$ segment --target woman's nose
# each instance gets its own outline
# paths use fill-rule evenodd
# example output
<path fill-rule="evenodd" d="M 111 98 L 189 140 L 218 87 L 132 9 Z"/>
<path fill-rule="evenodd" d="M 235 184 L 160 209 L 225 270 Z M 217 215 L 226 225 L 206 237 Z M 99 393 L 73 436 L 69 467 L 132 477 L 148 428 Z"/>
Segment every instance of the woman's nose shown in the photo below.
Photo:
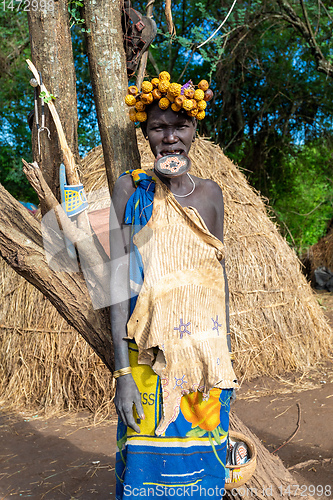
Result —
<path fill-rule="evenodd" d="M 174 143 L 178 141 L 178 137 L 177 137 L 175 129 L 166 129 L 165 132 L 163 139 L 165 143 Z"/>

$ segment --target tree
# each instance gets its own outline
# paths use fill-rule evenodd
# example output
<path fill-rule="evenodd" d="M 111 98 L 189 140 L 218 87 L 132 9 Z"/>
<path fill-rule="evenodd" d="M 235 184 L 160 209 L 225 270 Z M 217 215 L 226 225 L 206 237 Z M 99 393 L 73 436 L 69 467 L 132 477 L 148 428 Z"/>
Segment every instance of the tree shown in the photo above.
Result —
<path fill-rule="evenodd" d="M 14 16 L 11 11 L 0 9 L 0 100 L 1 104 L 0 125 L 1 130 L 0 139 L 0 182 L 6 185 L 8 190 L 16 197 L 23 200 L 28 199 L 33 202 L 37 202 L 38 198 L 30 186 L 22 171 L 20 158 L 23 154 L 27 154 L 27 159 L 31 159 L 31 143 L 26 118 L 31 108 L 24 97 L 30 73 L 24 61 L 25 58 L 30 56 L 28 25 L 26 15 L 22 12 Z"/>
<path fill-rule="evenodd" d="M 76 164 L 79 165 L 79 159 L 77 129 L 77 113 L 76 80 L 70 30 L 69 25 L 67 0 L 59 0 L 57 7 L 53 11 L 38 9 L 28 11 L 28 18 L 31 47 L 32 60 L 36 67 L 41 69 L 43 82 L 51 88 L 51 94 L 55 97 L 57 110 L 70 148 L 74 156 Z M 39 139 L 36 127 L 32 128 L 33 132 L 32 143 L 34 161 L 41 165 L 43 175 L 47 183 L 58 200 L 60 199 L 59 184 L 59 168 L 63 155 L 60 147 L 54 122 L 49 114 L 48 106 L 45 106 L 45 120 L 52 140 L 50 140 L 46 131 L 39 133 Z M 42 201 L 42 212 L 45 213 L 44 207 Z M 40 141 L 40 151 L 39 153 L 38 140 Z M 34 124 L 36 124 L 36 116 L 34 116 Z M 41 105 L 39 101 L 39 114 Z M 45 36 L 46 28 L 48 37 Z"/>
<path fill-rule="evenodd" d="M 53 106 L 61 117 L 70 146 L 59 136 L 59 141 L 48 144 L 46 136 L 43 137 L 41 159 L 36 145 L 36 136 L 32 137 L 34 157 L 41 160 L 41 169 L 27 165 L 26 170 L 30 181 L 38 193 L 44 211 L 55 210 L 59 222 L 68 237 L 76 241 L 80 255 L 89 260 L 89 250 L 96 244 L 95 258 L 103 264 L 105 256 L 94 240 L 85 216 L 78 216 L 78 228 L 74 227 L 67 219 L 58 204 L 57 173 L 60 161 L 64 159 L 69 183 L 76 183 L 78 178 L 77 165 L 77 150 L 75 80 L 65 0 L 59 0 L 55 5 L 54 13 L 29 14 L 29 21 L 33 58 L 41 70 L 46 88 L 54 95 L 58 95 Z M 63 317 L 85 338 L 109 369 L 113 369 L 112 350 L 108 312 L 104 309 L 93 310 L 85 282 L 90 278 L 84 279 L 82 274 L 67 272 L 57 273 L 50 268 L 44 255 L 40 224 L 0 185 L 0 254 L 12 268 L 36 287 L 49 299 Z M 134 141 L 131 147 L 126 146 L 134 136 L 134 128 L 117 117 L 122 113 L 126 79 L 119 6 L 117 2 L 100 1 L 98 7 L 93 0 L 85 0 L 85 7 L 89 56 L 99 124 L 110 187 L 118 173 L 131 165 L 139 166 Z M 271 457 L 257 440 L 257 445 L 261 461 L 265 462 L 265 470 L 260 464 L 259 471 L 253 480 L 258 490 L 253 498 L 263 498 L 262 489 L 272 485 L 272 496 L 278 498 L 280 494 L 279 485 L 286 486 L 292 482 L 292 478 L 277 459 Z M 63 251 L 62 238 L 54 235 L 51 242 L 55 253 Z M 246 433 L 250 433 L 241 422 L 235 421 L 235 427 Z M 52 62 L 53 54 L 63 53 L 62 60 Z M 48 112 L 45 125 L 52 130 L 51 117 Z M 63 264 L 71 265 L 66 255 L 62 252 Z M 83 235 L 88 241 L 77 239 L 76 234 Z M 97 283 L 101 291 L 104 283 Z M 64 82 L 64 75 L 68 75 L 68 81 Z M 240 498 L 237 493 L 231 497 Z M 56 63 L 61 65 L 60 71 Z M 113 110 L 108 109 L 112 104 Z"/>

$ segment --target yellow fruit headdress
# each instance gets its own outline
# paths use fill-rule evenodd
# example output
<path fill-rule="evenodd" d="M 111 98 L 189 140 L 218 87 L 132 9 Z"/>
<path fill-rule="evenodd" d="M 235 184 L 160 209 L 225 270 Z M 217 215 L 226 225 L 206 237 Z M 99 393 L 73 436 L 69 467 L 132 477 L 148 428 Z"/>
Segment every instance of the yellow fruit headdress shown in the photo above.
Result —
<path fill-rule="evenodd" d="M 134 85 L 128 88 L 128 92 L 125 98 L 125 102 L 130 108 L 129 114 L 131 122 L 145 122 L 147 119 L 146 107 L 155 101 L 158 101 L 158 105 L 163 111 L 170 107 L 174 112 L 178 112 L 182 109 L 187 112 L 188 116 L 195 117 L 201 121 L 205 116 L 205 111 L 207 104 L 213 97 L 213 92 L 209 87 L 209 83 L 205 80 L 201 80 L 196 89 L 191 80 L 182 86 L 178 83 L 170 83 L 170 75 L 167 71 L 162 71 L 158 78 L 154 78 L 150 81 L 146 80 L 142 82 L 141 91 Z"/>

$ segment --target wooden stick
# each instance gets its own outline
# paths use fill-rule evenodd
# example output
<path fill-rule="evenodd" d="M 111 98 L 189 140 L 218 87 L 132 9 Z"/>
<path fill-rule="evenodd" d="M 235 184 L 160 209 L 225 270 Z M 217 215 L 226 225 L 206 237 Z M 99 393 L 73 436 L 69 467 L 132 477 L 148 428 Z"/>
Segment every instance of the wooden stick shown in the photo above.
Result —
<path fill-rule="evenodd" d="M 80 184 L 80 180 L 75 162 L 75 159 L 68 145 L 59 116 L 53 103 L 49 92 L 46 88 L 44 84 L 40 84 L 40 79 L 38 71 L 32 62 L 28 58 L 26 61 L 28 65 L 39 85 L 41 90 L 45 92 L 50 99 L 47 104 L 55 124 L 64 158 L 64 165 L 65 165 L 67 181 L 69 185 L 75 185 Z M 78 215 L 77 218 L 78 227 L 86 232 L 87 236 L 91 236 L 92 232 L 88 217 L 87 211 L 85 210 Z"/>
<path fill-rule="evenodd" d="M 140 90 L 144 77 L 147 63 L 149 47 L 144 53 L 141 58 L 136 81 L 136 85 Z M 154 0 L 149 0 L 147 5 L 146 7 L 146 11 L 147 17 L 152 17 Z"/>
<path fill-rule="evenodd" d="M 291 435 L 283 444 L 273 451 L 271 453 L 273 454 L 280 450 L 281 448 L 287 444 L 294 438 L 298 431 L 300 427 L 301 412 L 301 408 L 299 403 L 297 403 L 298 413 L 298 418 L 296 428 L 294 432 Z"/>
<path fill-rule="evenodd" d="M 304 462 L 299 463 L 293 466 L 289 467 L 288 468 L 289 471 L 300 469 L 307 467 L 311 465 L 315 465 L 319 464 L 322 465 L 326 463 L 331 463 L 333 462 L 333 458 L 327 458 L 325 459 L 319 459 L 321 460 L 315 459 L 311 459 Z"/>
<path fill-rule="evenodd" d="M 171 2 L 171 0 L 166 0 L 165 5 L 165 13 L 168 29 L 169 32 L 171 36 L 175 34 L 176 34 L 176 32 L 172 17 Z"/>
<path fill-rule="evenodd" d="M 66 170 L 66 174 L 68 183 L 72 185 L 79 184 L 80 180 L 78 175 L 74 157 L 68 145 L 60 120 L 59 116 L 53 103 L 49 92 L 46 88 L 44 84 L 40 84 L 40 79 L 39 74 L 36 68 L 32 62 L 28 58 L 26 61 L 30 69 L 38 83 L 40 90 L 46 93 L 46 96 L 51 99 L 47 104 L 55 124 L 57 131 L 61 148 L 63 152 L 64 158 L 64 162 Z"/>

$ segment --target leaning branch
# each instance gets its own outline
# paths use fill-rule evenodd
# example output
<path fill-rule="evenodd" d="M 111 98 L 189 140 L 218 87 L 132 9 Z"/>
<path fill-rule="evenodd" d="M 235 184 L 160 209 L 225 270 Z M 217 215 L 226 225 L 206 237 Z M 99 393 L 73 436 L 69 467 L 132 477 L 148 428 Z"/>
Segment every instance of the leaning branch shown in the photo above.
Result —
<path fill-rule="evenodd" d="M 4 188 L 0 183 L 0 256 L 19 274 L 38 289 L 55 307 L 64 319 L 80 333 L 110 370 L 113 371 L 113 351 L 110 330 L 109 315 L 105 309 L 94 310 L 89 295 L 84 277 L 81 273 L 67 272 L 57 272 L 50 267 L 47 261 L 43 247 L 43 240 L 41 232 L 41 224 L 17 201 Z M 55 254 L 63 249 L 63 241 L 55 235 L 49 243 L 54 249 Z M 66 252 L 63 252 L 62 264 L 66 265 Z"/>
<path fill-rule="evenodd" d="M 324 56 L 318 44 L 310 24 L 307 12 L 303 0 L 300 1 L 305 21 L 304 23 L 287 0 L 277 0 L 278 3 L 283 14 L 283 18 L 297 31 L 298 31 L 309 45 L 312 54 L 316 62 L 318 71 L 323 73 L 333 78 L 333 66 Z"/>

